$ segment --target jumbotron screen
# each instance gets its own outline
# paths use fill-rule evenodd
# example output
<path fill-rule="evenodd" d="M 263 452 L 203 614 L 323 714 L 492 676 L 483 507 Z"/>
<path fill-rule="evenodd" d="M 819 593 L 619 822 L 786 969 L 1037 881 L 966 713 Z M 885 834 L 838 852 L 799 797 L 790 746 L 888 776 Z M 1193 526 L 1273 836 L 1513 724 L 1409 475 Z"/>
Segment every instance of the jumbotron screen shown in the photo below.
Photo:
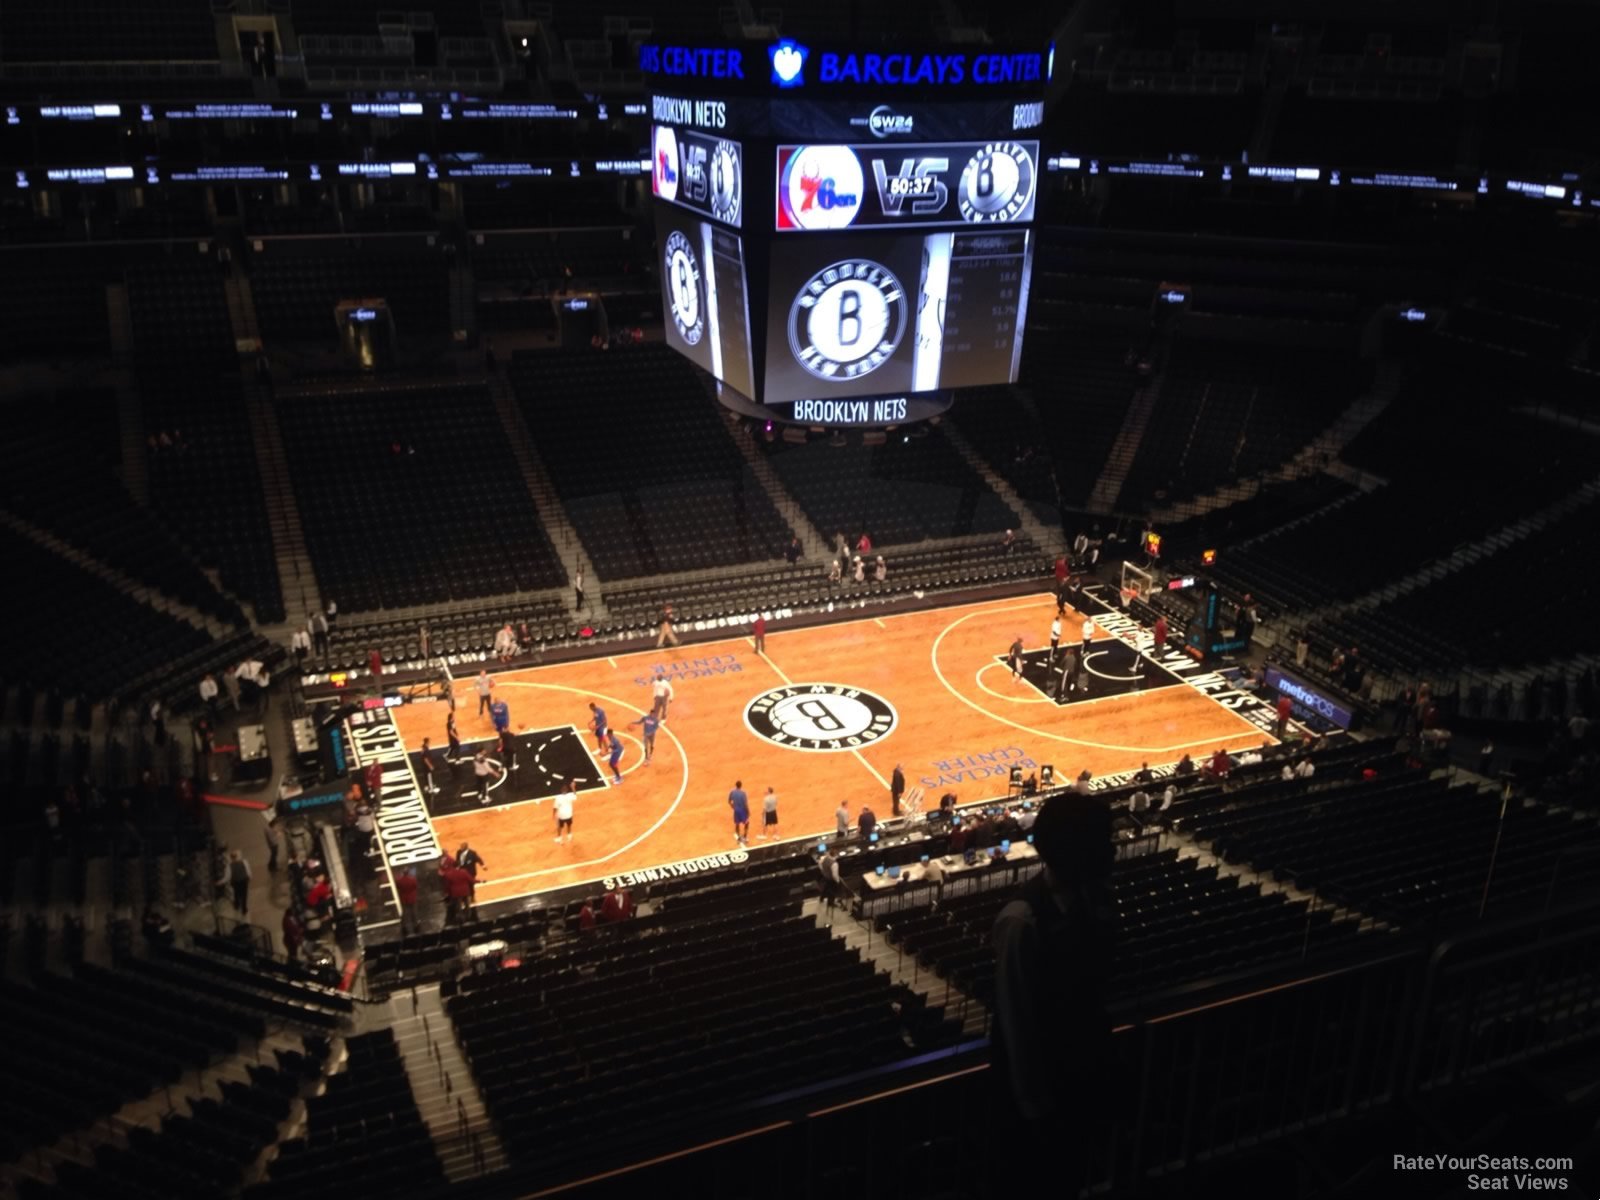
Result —
<path fill-rule="evenodd" d="M 665 335 L 668 345 L 744 396 L 755 398 L 744 244 L 738 233 L 686 211 L 657 206 L 655 220 L 663 293 Z"/>
<path fill-rule="evenodd" d="M 1036 207 L 1038 143 L 996 139 L 986 142 L 778 146 L 776 160 L 775 241 L 772 245 L 764 400 L 771 405 L 795 400 L 931 391 L 1016 381 L 1033 255 L 1029 223 Z"/>

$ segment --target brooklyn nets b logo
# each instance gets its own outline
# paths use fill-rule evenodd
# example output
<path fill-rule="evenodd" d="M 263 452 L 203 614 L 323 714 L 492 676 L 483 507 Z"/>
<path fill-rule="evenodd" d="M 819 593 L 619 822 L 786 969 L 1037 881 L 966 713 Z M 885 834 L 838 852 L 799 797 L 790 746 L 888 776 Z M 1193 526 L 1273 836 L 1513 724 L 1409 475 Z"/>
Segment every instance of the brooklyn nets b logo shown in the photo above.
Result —
<path fill-rule="evenodd" d="M 846 752 L 870 745 L 891 734 L 897 723 L 897 713 L 889 702 L 870 692 L 841 685 L 805 683 L 786 686 L 762 694 L 750 701 L 745 710 L 746 725 L 757 735 L 785 747 L 808 752 Z"/>
<path fill-rule="evenodd" d="M 832 382 L 859 378 L 877 369 L 893 355 L 904 335 L 908 307 L 904 289 L 894 274 L 880 264 L 862 259 L 838 261 L 818 272 L 802 287 L 791 306 L 788 325 L 791 352 L 799 364 L 815 377 Z"/>
<path fill-rule="evenodd" d="M 700 285 L 700 270 L 691 242 L 680 232 L 674 231 L 668 237 L 665 254 L 665 265 L 672 317 L 680 336 L 691 346 L 699 343 L 704 331 Z"/>
<path fill-rule="evenodd" d="M 1025 215 L 1033 196 L 1034 184 L 1034 161 L 1027 148 L 1016 142 L 997 142 L 987 144 L 974 154 L 963 170 L 957 189 L 958 207 L 963 220 L 974 223 L 1009 222 Z"/>

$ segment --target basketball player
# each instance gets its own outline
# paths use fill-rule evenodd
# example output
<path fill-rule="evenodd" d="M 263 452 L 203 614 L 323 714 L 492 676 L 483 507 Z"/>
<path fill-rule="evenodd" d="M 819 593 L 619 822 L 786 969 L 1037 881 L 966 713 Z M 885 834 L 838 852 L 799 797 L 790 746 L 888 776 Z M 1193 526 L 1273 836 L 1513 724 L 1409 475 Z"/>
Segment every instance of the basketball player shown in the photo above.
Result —
<path fill-rule="evenodd" d="M 1085 654 L 1081 651 L 1075 654 L 1069 652 L 1068 657 L 1069 661 L 1066 667 L 1065 674 L 1067 678 L 1066 686 L 1069 693 L 1074 692 L 1078 689 L 1079 678 L 1084 665 Z M 1087 691 L 1087 684 L 1083 690 Z"/>
<path fill-rule="evenodd" d="M 487 749 L 480 749 L 475 756 L 474 769 L 481 805 L 489 804 L 488 790 L 491 779 L 499 779 L 503 773 L 501 764 L 489 758 Z"/>
<path fill-rule="evenodd" d="M 597 749 L 603 750 L 607 748 L 607 734 L 608 730 L 607 717 L 605 711 L 593 702 L 589 702 L 589 706 L 592 716 L 590 724 L 597 740 Z"/>
<path fill-rule="evenodd" d="M 1023 643 L 1022 634 L 1018 633 L 1008 652 L 1009 661 L 1013 671 L 1013 680 L 1021 679 L 1023 660 Z"/>
<path fill-rule="evenodd" d="M 608 762 L 613 774 L 613 783 L 622 784 L 623 778 L 619 766 L 623 751 L 623 746 L 614 730 L 607 729 L 607 742 L 609 749 Z"/>
<path fill-rule="evenodd" d="M 448 743 L 447 762 L 453 765 L 459 761 L 462 756 L 462 747 L 455 720 L 455 713 L 453 707 L 447 714 L 446 730 Z"/>
<path fill-rule="evenodd" d="M 1052 620 L 1050 628 L 1050 661 L 1053 666 L 1061 634 L 1061 614 L 1059 608 L 1057 613 Z"/>
<path fill-rule="evenodd" d="M 642 739 L 644 754 L 644 763 L 648 764 L 652 760 L 655 739 L 659 726 L 659 721 L 653 711 L 644 715 L 638 720 L 630 723 L 630 726 L 637 725 L 642 727 Z"/>
<path fill-rule="evenodd" d="M 1094 631 L 1094 622 L 1086 616 L 1081 626 L 1082 644 L 1082 654 L 1086 657 L 1091 647 Z"/>

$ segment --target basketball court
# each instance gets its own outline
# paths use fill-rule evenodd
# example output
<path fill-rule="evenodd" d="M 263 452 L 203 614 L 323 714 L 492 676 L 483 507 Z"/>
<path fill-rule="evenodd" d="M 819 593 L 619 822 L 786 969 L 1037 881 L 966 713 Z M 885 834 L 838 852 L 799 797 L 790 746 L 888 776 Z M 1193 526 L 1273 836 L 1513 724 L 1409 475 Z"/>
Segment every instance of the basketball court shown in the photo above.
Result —
<path fill-rule="evenodd" d="M 1180 653 L 1149 654 L 1149 634 L 1116 610 L 1117 590 L 1088 588 L 1063 617 L 1062 647 L 1079 643 L 1085 609 L 1096 625 L 1077 690 L 1064 695 L 1048 649 L 1054 596 L 1016 597 L 950 608 L 870 615 L 825 626 L 789 629 L 770 619 L 764 656 L 747 635 L 657 651 L 653 649 L 496 674 L 494 695 L 507 702 L 518 741 L 517 762 L 480 802 L 470 756 L 495 738 L 489 714 L 479 714 L 469 675 L 457 678 L 457 719 L 465 757 L 441 770 L 439 795 L 421 796 L 408 838 L 384 836 L 386 859 L 397 866 L 425 822 L 439 848 L 471 842 L 488 866 L 477 887 L 479 905 L 719 856 L 740 860 L 726 797 L 737 779 L 751 798 L 750 849 L 762 847 L 762 797 L 770 786 L 779 794 L 779 839 L 812 841 L 833 832 L 839 800 L 848 801 L 853 821 L 865 803 L 883 820 L 893 812 L 887 787 L 896 763 L 927 807 L 950 791 L 963 803 L 1006 796 L 1013 765 L 1029 776 L 1049 764 L 1059 785 L 1088 769 L 1099 780 L 1227 748 L 1235 752 L 1271 744 L 1271 709 Z M 382 711 L 394 748 L 385 765 L 385 811 L 392 780 L 415 783 L 417 752 L 427 736 L 437 758 L 445 744 L 445 703 L 427 700 Z M 652 680 L 659 669 L 676 692 L 647 764 L 638 720 L 652 705 Z M 591 701 L 602 708 L 623 742 L 622 783 L 613 783 L 589 726 Z M 567 778 L 578 793 L 572 841 L 556 842 L 551 801 Z M 1019 634 L 1025 646 L 1022 677 L 1015 676 L 1006 653 Z"/>

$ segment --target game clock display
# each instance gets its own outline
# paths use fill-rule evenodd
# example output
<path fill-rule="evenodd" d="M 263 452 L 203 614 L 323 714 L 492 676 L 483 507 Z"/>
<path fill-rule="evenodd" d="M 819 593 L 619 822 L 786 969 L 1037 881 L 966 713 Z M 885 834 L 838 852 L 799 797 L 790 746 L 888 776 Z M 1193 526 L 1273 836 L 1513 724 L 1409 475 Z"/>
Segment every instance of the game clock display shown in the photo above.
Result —
<path fill-rule="evenodd" d="M 763 402 L 777 404 L 799 399 L 879 395 L 1015 382 L 1019 361 L 1031 262 L 1031 237 L 1025 229 L 940 231 L 913 237 L 872 234 L 798 240 L 773 247 Z"/>
<path fill-rule="evenodd" d="M 826 232 L 854 228 L 1013 224 L 1031 221 L 1036 207 L 1038 143 L 1001 139 L 989 141 L 910 145 L 798 145 L 778 147 L 775 228 L 780 232 Z"/>
<path fill-rule="evenodd" d="M 732 231 L 688 213 L 658 207 L 656 214 L 665 331 L 668 344 L 741 394 L 754 398 L 754 385 L 743 240 Z"/>

